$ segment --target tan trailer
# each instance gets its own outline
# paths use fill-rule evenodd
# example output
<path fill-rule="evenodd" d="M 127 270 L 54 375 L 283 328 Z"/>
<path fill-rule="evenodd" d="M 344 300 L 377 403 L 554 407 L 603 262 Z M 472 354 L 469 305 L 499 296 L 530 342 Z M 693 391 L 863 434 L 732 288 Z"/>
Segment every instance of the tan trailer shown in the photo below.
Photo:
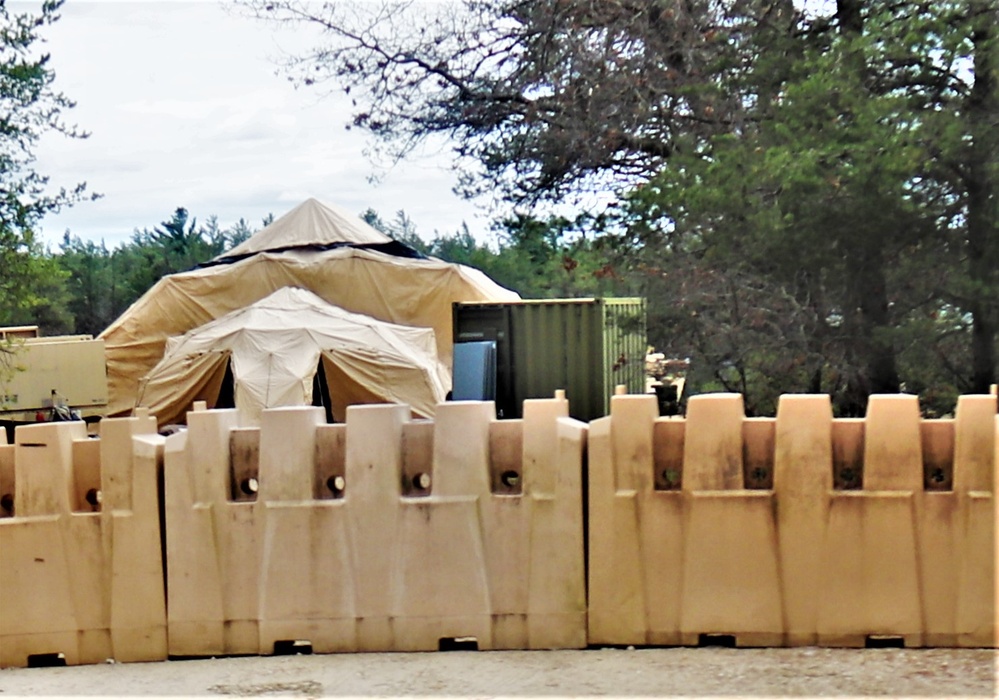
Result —
<path fill-rule="evenodd" d="M 89 421 L 104 415 L 108 399 L 104 341 L 88 335 L 39 336 L 36 326 L 0 327 L 0 348 L 6 355 L 0 369 L 0 421 L 9 424 L 65 419 L 69 414 Z"/>

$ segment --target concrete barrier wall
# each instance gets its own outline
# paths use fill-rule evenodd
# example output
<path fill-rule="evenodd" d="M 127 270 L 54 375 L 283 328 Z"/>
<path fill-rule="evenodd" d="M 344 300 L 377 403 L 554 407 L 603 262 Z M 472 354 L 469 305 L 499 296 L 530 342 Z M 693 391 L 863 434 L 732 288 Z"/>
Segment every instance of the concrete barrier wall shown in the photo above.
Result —
<path fill-rule="evenodd" d="M 558 399 L 526 401 L 523 420 L 496 422 L 492 403 L 457 402 L 440 405 L 434 422 L 411 420 L 408 406 L 389 405 L 349 407 L 345 425 L 325 425 L 321 408 L 283 408 L 264 411 L 259 429 L 238 428 L 234 411 L 194 411 L 188 415 L 188 430 L 167 438 L 165 450 L 169 648 L 171 655 L 268 654 L 308 643 L 314 652 L 414 650 L 436 650 L 442 645 L 475 643 L 479 649 L 579 648 L 586 645 L 586 625 L 581 467 L 587 426 L 569 418 L 567 401 Z"/>
<path fill-rule="evenodd" d="M 828 396 L 782 396 L 776 419 L 745 419 L 740 395 L 720 394 L 691 397 L 685 419 L 658 418 L 653 396 L 616 396 L 609 416 L 589 424 L 589 642 L 596 644 L 696 644 L 721 635 L 740 646 L 804 645 L 843 646 L 901 642 L 908 646 L 996 646 L 995 523 L 996 399 L 989 396 L 963 396 L 953 420 L 922 421 L 916 396 L 873 396 L 865 420 L 834 420 Z"/>
<path fill-rule="evenodd" d="M 88 438 L 84 422 L 52 423 L 18 427 L 14 445 L 0 445 L 0 667 L 55 663 L 80 664 L 115 659 L 121 661 L 166 659 L 166 619 L 156 470 L 161 457 L 163 439 L 156 435 L 155 420 L 147 416 L 102 421 L 100 439 Z"/>
<path fill-rule="evenodd" d="M 653 396 L 616 396 L 611 415 L 587 426 L 569 418 L 565 398 L 526 402 L 523 421 L 495 421 L 490 403 L 444 403 L 434 422 L 412 420 L 406 406 L 353 406 L 345 424 L 325 425 L 320 408 L 267 410 L 260 428 L 239 428 L 234 411 L 193 411 L 186 430 L 163 439 L 149 416 L 102 421 L 100 439 L 88 438 L 83 423 L 52 423 L 18 428 L 14 445 L 0 444 L 0 666 L 161 659 L 174 656 L 271 653 L 308 643 L 315 652 L 425 650 L 474 641 L 479 649 L 579 648 L 589 644 L 694 645 L 723 635 L 740 646 L 802 645 L 845 646 L 902 642 L 907 646 L 996 646 L 995 493 L 999 470 L 999 425 L 995 396 L 961 396 L 954 419 L 922 420 L 914 396 L 873 396 L 865 419 L 833 419 L 827 396 L 784 396 L 776 418 L 746 419 L 738 394 L 692 397 L 686 418 L 659 418 Z M 583 475 L 588 461 L 589 600 L 584 589 Z M 166 531 L 160 535 L 157 471 L 163 469 Z"/>

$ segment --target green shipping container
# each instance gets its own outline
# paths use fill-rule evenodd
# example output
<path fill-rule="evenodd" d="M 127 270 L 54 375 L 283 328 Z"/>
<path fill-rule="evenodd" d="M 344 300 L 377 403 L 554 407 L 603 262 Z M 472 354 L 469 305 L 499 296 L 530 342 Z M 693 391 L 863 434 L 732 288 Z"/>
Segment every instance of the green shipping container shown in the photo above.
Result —
<path fill-rule="evenodd" d="M 643 393 L 645 389 L 645 357 L 647 350 L 646 307 L 643 298 L 591 298 L 587 299 L 532 300 L 509 303 L 455 303 L 453 307 L 453 329 L 455 343 L 495 340 L 496 344 L 496 414 L 502 418 L 521 418 L 523 399 L 552 397 L 557 389 L 564 389 L 569 400 L 570 414 L 579 420 L 588 421 L 607 415 L 616 385 L 626 385 L 628 393 Z"/>

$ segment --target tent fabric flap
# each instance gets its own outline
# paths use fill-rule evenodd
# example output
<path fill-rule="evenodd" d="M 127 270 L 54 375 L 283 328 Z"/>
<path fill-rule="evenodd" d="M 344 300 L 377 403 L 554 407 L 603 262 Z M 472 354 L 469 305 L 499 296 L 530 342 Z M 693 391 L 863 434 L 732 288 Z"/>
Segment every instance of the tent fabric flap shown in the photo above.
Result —
<path fill-rule="evenodd" d="M 425 387 L 434 385 L 433 380 L 425 368 L 386 363 L 378 364 L 362 354 L 333 350 L 322 352 L 322 363 L 328 387 L 334 421 L 344 422 L 348 405 L 375 403 L 402 403 L 410 406 L 414 415 L 423 418 L 433 417 L 436 404 L 445 400 L 446 392 L 439 386 L 432 392 L 425 391 Z"/>
<path fill-rule="evenodd" d="M 211 409 L 215 406 L 231 355 L 229 351 L 209 351 L 198 355 L 177 357 L 159 367 L 157 372 L 143 380 L 137 404 L 148 407 L 160 425 L 185 422 L 186 413 L 195 401 L 205 401 Z"/>

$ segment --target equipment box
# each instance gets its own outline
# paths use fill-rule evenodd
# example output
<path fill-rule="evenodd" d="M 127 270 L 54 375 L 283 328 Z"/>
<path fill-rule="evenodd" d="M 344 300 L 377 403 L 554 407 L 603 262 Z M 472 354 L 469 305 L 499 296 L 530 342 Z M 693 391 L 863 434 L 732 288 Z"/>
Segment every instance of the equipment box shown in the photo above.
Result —
<path fill-rule="evenodd" d="M 0 418 L 24 421 L 32 421 L 37 411 L 51 408 L 57 402 L 78 410 L 82 415 L 101 414 L 108 402 L 104 341 L 87 335 L 31 337 L 12 336 L 9 347 L 12 369 L 0 380 Z"/>

